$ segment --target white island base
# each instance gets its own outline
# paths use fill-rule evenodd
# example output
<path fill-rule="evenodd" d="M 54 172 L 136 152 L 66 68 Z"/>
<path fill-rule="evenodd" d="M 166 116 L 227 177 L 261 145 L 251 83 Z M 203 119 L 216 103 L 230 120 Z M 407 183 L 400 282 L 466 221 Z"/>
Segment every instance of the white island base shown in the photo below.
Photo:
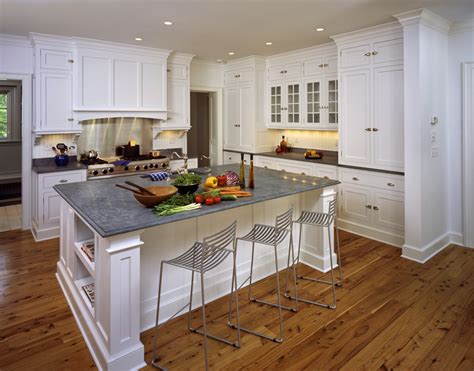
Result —
<path fill-rule="evenodd" d="M 154 326 L 156 311 L 158 280 L 161 260 L 173 258 L 185 251 L 196 241 L 202 241 L 203 237 L 213 234 L 237 220 L 237 236 L 244 235 L 257 223 L 274 225 L 275 217 L 293 206 L 295 219 L 303 209 L 328 212 L 328 204 L 335 196 L 335 185 L 324 188 L 222 211 L 158 226 L 104 238 L 97 233 L 63 200 L 61 210 L 60 258 L 57 265 L 57 277 L 98 368 L 105 370 L 117 370 L 138 369 L 146 365 L 144 358 L 144 346 L 140 340 L 140 333 Z M 182 269 L 167 266 L 164 275 L 160 321 L 165 320 L 188 302 L 191 273 Z M 302 262 L 324 272 L 329 269 L 329 239 L 327 232 L 315 227 L 305 226 L 303 230 L 301 253 Z M 227 260 L 214 270 L 206 274 L 206 303 L 230 293 L 232 269 L 231 255 Z M 274 274 L 273 249 L 265 246 L 256 246 L 254 273 L 255 280 Z M 241 241 L 238 246 L 237 267 L 239 284 L 248 277 L 250 266 L 250 244 Z M 91 262 L 81 249 L 82 241 L 95 241 L 95 262 Z M 286 239 L 279 247 L 279 269 L 286 269 L 288 243 Z M 95 301 L 93 306 L 82 287 L 93 282 Z M 294 243 L 296 252 L 300 228 L 294 228 Z M 196 275 L 195 296 L 199 295 L 199 277 Z"/>

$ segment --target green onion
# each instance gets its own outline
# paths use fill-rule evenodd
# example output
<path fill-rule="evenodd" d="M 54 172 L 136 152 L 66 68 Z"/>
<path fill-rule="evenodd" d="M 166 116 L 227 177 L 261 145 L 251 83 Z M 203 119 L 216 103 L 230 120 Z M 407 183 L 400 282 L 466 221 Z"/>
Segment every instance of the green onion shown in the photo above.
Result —
<path fill-rule="evenodd" d="M 156 214 L 160 216 L 166 216 L 171 215 L 182 212 L 189 211 L 201 208 L 202 205 L 197 203 L 193 203 L 183 206 L 162 205 L 164 206 L 160 208 L 160 211 L 156 210 L 155 211 Z"/>

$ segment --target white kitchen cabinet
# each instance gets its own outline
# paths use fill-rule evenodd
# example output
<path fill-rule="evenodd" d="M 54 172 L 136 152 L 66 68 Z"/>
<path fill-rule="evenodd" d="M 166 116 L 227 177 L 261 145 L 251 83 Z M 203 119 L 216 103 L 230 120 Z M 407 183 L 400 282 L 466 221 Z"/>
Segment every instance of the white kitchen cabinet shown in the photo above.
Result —
<path fill-rule="evenodd" d="M 189 108 L 190 90 L 187 81 L 170 79 L 168 82 L 168 107 L 167 120 L 163 123 L 162 127 L 165 127 L 169 129 L 176 128 L 190 127 L 189 116 Z"/>
<path fill-rule="evenodd" d="M 167 73 L 168 71 L 168 79 L 179 80 L 187 80 L 189 75 L 188 74 L 189 68 L 190 67 L 185 64 L 176 63 L 172 63 L 168 62 Z"/>
<path fill-rule="evenodd" d="M 184 167 L 184 163 L 185 163 L 183 159 L 176 159 L 174 160 L 170 160 L 170 167 L 171 171 L 173 171 Z M 189 158 L 188 161 L 188 169 L 193 169 L 198 168 L 198 159 L 196 158 Z"/>
<path fill-rule="evenodd" d="M 279 159 L 276 159 L 275 163 L 276 170 L 279 170 L 283 172 L 287 172 L 297 174 L 312 176 L 313 174 L 313 169 L 311 164 L 305 163 L 301 161 L 295 161 Z"/>
<path fill-rule="evenodd" d="M 240 164 L 241 160 L 241 153 L 236 152 L 224 151 L 224 157 L 223 155 L 224 161 L 224 165 L 235 164 Z M 244 164 L 249 165 L 250 163 L 250 155 L 248 154 L 244 154 Z M 256 167 L 255 163 L 254 164 Z"/>
<path fill-rule="evenodd" d="M 47 72 L 40 73 L 40 86 L 39 107 L 40 115 L 39 130 L 62 132 L 62 130 L 72 130 L 76 127 L 72 107 L 72 88 L 72 75 L 59 73 Z"/>
<path fill-rule="evenodd" d="M 380 191 L 373 191 L 373 203 L 372 207 L 374 218 L 374 225 L 383 228 L 388 228 L 390 229 L 404 231 L 404 197 L 394 192 Z"/>
<path fill-rule="evenodd" d="M 363 30 L 358 34 L 340 35 L 334 37 L 338 46 L 340 70 L 340 87 L 339 98 L 340 114 L 339 121 L 340 155 L 339 159 L 341 164 L 384 170 L 398 171 L 402 172 L 404 168 L 404 147 L 403 142 L 404 132 L 403 89 L 403 41 L 401 29 L 398 25 L 390 24 L 369 30 Z"/>
<path fill-rule="evenodd" d="M 338 81 L 337 76 L 333 76 L 326 76 L 319 78 L 313 78 L 305 80 L 304 85 L 305 91 L 304 95 L 306 104 L 302 105 L 304 114 L 303 121 L 308 128 L 324 130 L 337 130 L 338 126 Z"/>
<path fill-rule="evenodd" d="M 264 121 L 264 87 L 265 65 L 264 59 L 260 57 L 249 57 L 229 62 L 225 67 L 224 73 L 226 74 L 224 94 L 224 149 L 246 152 L 265 152 L 272 149 L 275 143 L 274 137 L 273 133 L 266 128 Z"/>
<path fill-rule="evenodd" d="M 337 55 L 336 54 L 332 55 L 320 55 L 314 58 L 308 59 L 303 62 L 303 74 L 305 77 L 314 76 L 321 76 L 324 74 L 337 74 Z"/>
<path fill-rule="evenodd" d="M 39 48 L 40 58 L 40 68 L 45 70 L 49 69 L 54 70 L 59 70 L 72 72 L 73 67 L 73 52 L 65 50 L 60 50 L 50 49 L 45 47 L 40 49 Z"/>
<path fill-rule="evenodd" d="M 299 61 L 291 61 L 284 64 L 280 64 L 268 68 L 268 81 L 274 81 L 286 79 L 292 79 L 301 77 L 302 73 L 302 63 Z"/>
<path fill-rule="evenodd" d="M 86 169 L 78 170 L 49 173 L 39 173 L 33 172 L 33 179 L 32 183 L 33 193 L 33 207 L 32 230 L 33 235 L 36 241 L 44 240 L 57 237 L 59 236 L 60 203 L 61 198 L 53 188 L 56 184 L 62 184 L 78 182 L 86 180 Z"/>
<path fill-rule="evenodd" d="M 368 225 L 372 224 L 371 200 L 372 198 L 370 189 L 365 187 L 342 184 L 342 196 L 340 217 L 360 222 Z"/>

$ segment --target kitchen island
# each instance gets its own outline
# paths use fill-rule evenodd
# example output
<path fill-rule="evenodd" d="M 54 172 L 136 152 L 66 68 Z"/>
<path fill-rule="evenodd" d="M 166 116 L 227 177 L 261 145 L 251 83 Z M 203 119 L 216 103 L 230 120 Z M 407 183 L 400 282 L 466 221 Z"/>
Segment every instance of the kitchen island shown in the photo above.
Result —
<path fill-rule="evenodd" d="M 256 186 L 252 196 L 161 218 L 139 204 L 130 193 L 114 186 L 128 180 L 143 185 L 169 184 L 165 182 L 155 182 L 135 176 L 111 178 L 97 181 L 58 185 L 54 187 L 62 198 L 61 211 L 60 255 L 57 267 L 57 276 L 87 344 L 99 369 L 136 369 L 144 366 L 144 347 L 140 340 L 140 332 L 153 326 L 156 313 L 156 301 L 160 262 L 175 257 L 186 250 L 195 242 L 222 229 L 237 219 L 237 236 L 244 235 L 255 223 L 274 224 L 277 215 L 293 206 L 295 218 L 303 210 L 327 211 L 329 202 L 335 197 L 338 181 L 299 175 L 255 167 Z M 162 294 L 161 320 L 165 320 L 187 302 L 190 285 L 190 273 L 177 269 L 167 269 Z M 329 267 L 329 236 L 321 231 L 309 227 L 303 229 L 301 261 L 325 272 Z M 230 258 L 206 276 L 206 301 L 211 301 L 229 293 L 232 270 Z M 256 249 L 254 275 L 257 280 L 273 274 L 273 249 Z M 236 259 L 239 285 L 248 275 L 250 264 L 250 248 L 243 241 Z M 238 171 L 238 165 L 212 167 L 212 174 L 218 174 L 227 170 Z M 286 267 L 287 242 L 280 244 L 281 267 Z M 87 241 L 94 244 L 93 262 L 82 248 Z M 297 243 L 298 235 L 296 230 L 294 237 Z"/>

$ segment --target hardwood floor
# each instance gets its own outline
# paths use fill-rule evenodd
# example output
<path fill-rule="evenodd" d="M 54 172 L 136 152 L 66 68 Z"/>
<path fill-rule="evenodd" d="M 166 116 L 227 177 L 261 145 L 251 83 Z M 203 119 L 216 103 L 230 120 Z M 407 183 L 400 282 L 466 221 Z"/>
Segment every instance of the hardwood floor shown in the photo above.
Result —
<path fill-rule="evenodd" d="M 0 206 L 0 232 L 8 231 L 17 229 L 21 228 L 21 204 L 14 204 L 16 205 Z"/>
<path fill-rule="evenodd" d="M 387 369 L 407 369 L 474 370 L 474 250 L 451 246 L 423 265 L 400 258 L 400 249 L 341 231 L 342 254 L 345 277 L 344 287 L 337 290 L 338 302 L 336 311 L 300 303 L 299 313 L 284 312 L 285 341 L 279 345 L 243 332 L 241 350 L 209 340 L 210 369 L 244 370 Z M 96 369 L 54 275 L 58 251 L 58 239 L 35 244 L 29 232 L 9 231 L 0 234 L 0 370 L 73 370 Z M 172 369 L 202 369 L 204 364 L 201 335 L 189 334 L 186 325 L 186 317 L 180 317 L 160 329 L 159 345 L 162 363 Z M 242 325 L 274 334 L 278 331 L 277 311 L 266 306 L 247 303 L 244 288 L 239 294 Z M 226 326 L 227 298 L 222 298 L 206 306 L 210 332 L 232 338 L 236 333 Z M 327 287 L 304 282 L 298 285 L 299 294 L 330 300 L 330 292 Z M 255 285 L 254 295 L 271 298 L 274 291 L 274 280 L 268 278 Z M 146 361 L 150 370 L 152 330 L 141 334 L 146 348 Z M 194 311 L 193 316 L 195 325 L 199 324 L 200 312 Z M 300 267 L 303 274 L 312 272 L 308 267 Z"/>

